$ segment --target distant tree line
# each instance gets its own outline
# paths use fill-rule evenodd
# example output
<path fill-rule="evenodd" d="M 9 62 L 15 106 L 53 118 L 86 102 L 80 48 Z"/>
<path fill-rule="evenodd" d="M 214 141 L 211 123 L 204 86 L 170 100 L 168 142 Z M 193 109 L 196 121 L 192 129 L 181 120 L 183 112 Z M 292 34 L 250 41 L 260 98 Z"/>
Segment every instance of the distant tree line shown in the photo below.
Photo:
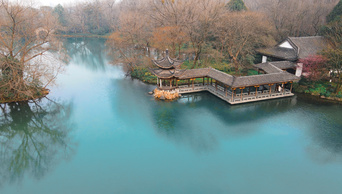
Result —
<path fill-rule="evenodd" d="M 191 68 L 207 65 L 202 61 L 217 61 L 228 60 L 233 66 L 235 70 L 243 68 L 256 61 L 255 48 L 273 45 L 289 36 L 304 36 L 319 35 L 323 26 L 327 24 L 327 17 L 339 1 L 337 0 L 253 0 L 205 0 L 201 1 L 191 0 L 142 0 L 138 2 L 131 0 L 123 0 L 117 3 L 117 21 L 113 26 L 113 32 L 109 40 L 109 45 L 115 46 L 119 57 L 132 68 L 145 63 L 144 53 L 136 52 L 134 48 L 156 49 L 162 51 L 168 48 L 173 57 L 192 59 Z"/>
<path fill-rule="evenodd" d="M 62 27 L 59 32 L 63 34 L 88 33 L 100 35 L 103 35 L 111 32 L 117 20 L 118 8 L 117 4 L 115 4 L 115 0 L 94 0 L 87 2 L 81 2 L 70 4 L 66 6 L 58 5 L 54 8 L 46 7 L 44 8 L 50 8 L 51 10 L 58 19 Z"/>

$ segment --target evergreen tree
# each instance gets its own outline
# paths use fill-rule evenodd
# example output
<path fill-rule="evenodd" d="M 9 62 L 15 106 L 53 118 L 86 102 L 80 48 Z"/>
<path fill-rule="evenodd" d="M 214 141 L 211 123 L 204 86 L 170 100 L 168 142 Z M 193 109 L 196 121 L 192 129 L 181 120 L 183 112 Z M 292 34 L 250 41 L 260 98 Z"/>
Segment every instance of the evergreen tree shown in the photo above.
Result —
<path fill-rule="evenodd" d="M 328 23 L 333 21 L 337 21 L 342 19 L 341 17 L 342 13 L 342 0 L 340 0 L 338 4 L 336 5 L 332 11 L 327 17 L 327 21 Z"/>
<path fill-rule="evenodd" d="M 65 11 L 62 5 L 58 4 L 54 9 L 53 13 L 54 12 L 56 14 L 59 21 L 62 26 L 66 26 L 67 24 L 67 22 L 65 16 Z"/>
<path fill-rule="evenodd" d="M 243 0 L 230 0 L 228 4 L 225 6 L 231 11 L 240 11 L 247 10 L 247 8 L 244 3 Z"/>

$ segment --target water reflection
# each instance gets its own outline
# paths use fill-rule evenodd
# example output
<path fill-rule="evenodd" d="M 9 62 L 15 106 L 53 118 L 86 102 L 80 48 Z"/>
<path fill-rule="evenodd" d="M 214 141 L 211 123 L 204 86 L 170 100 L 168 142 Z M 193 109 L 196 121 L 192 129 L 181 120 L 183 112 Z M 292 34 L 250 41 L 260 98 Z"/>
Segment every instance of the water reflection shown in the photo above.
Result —
<path fill-rule="evenodd" d="M 328 163 L 336 161 L 342 162 L 342 124 L 341 115 L 342 113 L 340 105 L 328 105 L 320 106 L 320 111 L 317 111 L 317 105 L 310 105 L 306 107 L 309 111 L 309 113 L 306 113 L 307 117 L 310 117 L 311 121 L 311 125 L 307 132 L 308 136 L 312 139 L 312 142 L 305 148 L 310 157 L 314 160 L 321 163 Z"/>
<path fill-rule="evenodd" d="M 197 93 L 184 96 L 176 102 L 157 102 L 157 106 L 153 106 L 153 119 L 157 132 L 172 141 L 189 145 L 195 150 L 201 152 L 205 152 L 215 150 L 219 144 L 219 139 L 223 137 L 228 138 L 240 136 L 246 136 L 257 132 L 260 128 L 252 126 L 258 122 L 263 122 L 263 120 L 272 118 L 290 110 L 297 102 L 296 97 L 240 105 L 232 106 L 208 93 Z"/>
<path fill-rule="evenodd" d="M 107 63 L 106 48 L 104 42 L 105 44 L 105 39 L 91 38 L 67 38 L 69 39 L 65 39 L 64 44 L 72 63 L 77 65 L 81 65 L 93 71 L 104 71 Z"/>
<path fill-rule="evenodd" d="M 72 127 L 70 120 L 70 116 L 72 111 L 72 104 L 62 105 L 47 99 L 37 102 L 29 102 L 13 103 L 1 105 L 0 124 L 0 143 L 1 147 L 0 152 L 0 183 L 20 181 L 26 174 L 38 179 L 42 177 L 56 164 L 62 160 L 71 157 L 75 145 L 72 141 L 70 134 Z"/>

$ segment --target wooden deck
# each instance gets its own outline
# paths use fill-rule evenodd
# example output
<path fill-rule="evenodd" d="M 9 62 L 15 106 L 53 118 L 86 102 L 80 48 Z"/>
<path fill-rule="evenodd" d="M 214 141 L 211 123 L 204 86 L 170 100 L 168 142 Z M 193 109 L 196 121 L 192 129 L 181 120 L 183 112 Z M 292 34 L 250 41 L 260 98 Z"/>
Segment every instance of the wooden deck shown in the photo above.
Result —
<path fill-rule="evenodd" d="M 232 96 L 232 92 L 230 91 L 225 92 L 223 87 L 219 86 L 217 86 L 217 90 L 214 84 L 212 85 L 195 84 L 194 87 L 186 85 L 180 86 L 176 89 L 177 92 L 181 94 L 193 93 L 196 92 L 207 91 L 227 102 L 232 105 L 237 104 L 260 101 L 279 98 L 294 96 L 294 94 L 290 92 L 290 90 L 285 89 L 285 92 L 276 92 L 272 91 L 270 94 L 269 90 L 259 91 L 257 91 L 257 95 L 255 92 L 245 93 L 240 94 L 242 93 L 235 94 L 233 98 Z"/>

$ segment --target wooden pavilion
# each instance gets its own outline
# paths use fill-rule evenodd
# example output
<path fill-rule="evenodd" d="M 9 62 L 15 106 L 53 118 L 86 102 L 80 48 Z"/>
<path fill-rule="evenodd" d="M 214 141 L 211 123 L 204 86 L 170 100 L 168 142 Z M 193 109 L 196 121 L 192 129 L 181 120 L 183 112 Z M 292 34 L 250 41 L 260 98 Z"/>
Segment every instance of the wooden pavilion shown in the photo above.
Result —
<path fill-rule="evenodd" d="M 212 68 L 190 69 L 180 69 L 181 61 L 170 58 L 166 50 L 166 56 L 160 60 L 153 60 L 153 63 L 159 68 L 151 69 L 151 72 L 158 77 L 157 82 L 159 90 L 164 90 L 175 92 L 181 94 L 204 91 L 207 91 L 224 100 L 231 104 L 237 104 L 257 101 L 284 97 L 293 96 L 292 89 L 292 83 L 299 80 L 300 78 L 283 70 L 277 66 L 286 65 L 284 64 L 272 63 L 272 62 L 254 65 L 257 69 L 265 74 L 250 76 L 241 76 L 237 77 Z M 177 84 L 184 79 L 186 84 L 181 85 Z M 196 79 L 201 78 L 202 83 L 196 83 Z"/>

